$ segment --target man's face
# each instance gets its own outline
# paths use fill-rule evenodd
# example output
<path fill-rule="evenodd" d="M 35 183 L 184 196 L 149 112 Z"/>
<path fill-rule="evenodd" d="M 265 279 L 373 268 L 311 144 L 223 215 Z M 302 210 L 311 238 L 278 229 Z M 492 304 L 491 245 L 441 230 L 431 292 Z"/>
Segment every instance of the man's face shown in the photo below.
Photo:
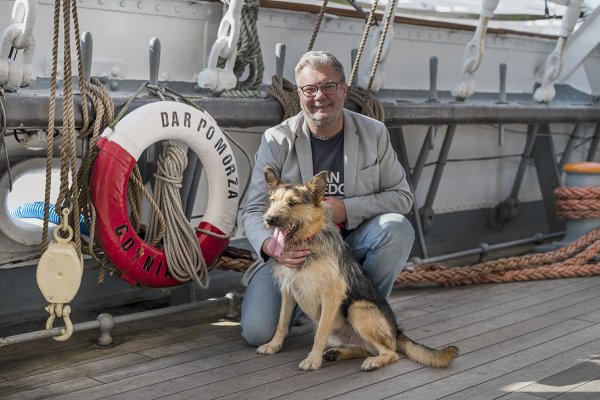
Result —
<path fill-rule="evenodd" d="M 299 94 L 300 104 L 302 109 L 308 117 L 311 128 L 325 128 L 335 126 L 336 123 L 343 121 L 343 108 L 345 101 L 347 89 L 345 82 L 342 81 L 340 74 L 336 71 L 334 67 L 327 65 L 313 67 L 304 67 L 296 77 L 298 89 L 308 85 L 313 85 L 319 87 L 313 97 L 307 96 L 299 89 Z M 338 84 L 335 93 L 328 94 L 324 93 L 320 86 L 333 83 Z M 325 88 L 325 93 L 330 92 Z"/>

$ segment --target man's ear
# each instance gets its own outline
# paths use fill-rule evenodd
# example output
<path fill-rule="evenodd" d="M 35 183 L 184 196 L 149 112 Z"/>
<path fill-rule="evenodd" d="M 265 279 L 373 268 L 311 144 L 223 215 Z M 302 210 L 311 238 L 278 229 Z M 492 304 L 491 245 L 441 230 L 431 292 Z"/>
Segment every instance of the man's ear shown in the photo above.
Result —
<path fill-rule="evenodd" d="M 269 191 L 271 191 L 277 187 L 278 186 L 282 184 L 282 182 L 279 178 L 278 174 L 269 166 L 264 167 L 264 175 Z"/>
<path fill-rule="evenodd" d="M 328 171 L 322 171 L 313 177 L 306 185 L 309 190 L 313 195 L 315 202 L 319 202 L 323 199 L 325 192 L 327 183 L 327 179 Z"/>

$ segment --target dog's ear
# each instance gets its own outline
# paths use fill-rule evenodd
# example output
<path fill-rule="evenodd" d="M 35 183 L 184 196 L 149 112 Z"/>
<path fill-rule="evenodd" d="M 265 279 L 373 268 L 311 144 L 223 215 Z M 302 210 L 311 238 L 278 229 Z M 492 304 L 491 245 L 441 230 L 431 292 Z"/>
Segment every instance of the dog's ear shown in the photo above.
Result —
<path fill-rule="evenodd" d="M 313 194 L 315 201 L 319 202 L 323 199 L 327 185 L 327 179 L 328 171 L 323 171 L 316 175 L 307 183 L 307 187 Z"/>
<path fill-rule="evenodd" d="M 269 166 L 264 167 L 264 175 L 267 186 L 270 191 L 278 186 L 283 183 L 282 182 L 279 178 L 278 174 Z"/>

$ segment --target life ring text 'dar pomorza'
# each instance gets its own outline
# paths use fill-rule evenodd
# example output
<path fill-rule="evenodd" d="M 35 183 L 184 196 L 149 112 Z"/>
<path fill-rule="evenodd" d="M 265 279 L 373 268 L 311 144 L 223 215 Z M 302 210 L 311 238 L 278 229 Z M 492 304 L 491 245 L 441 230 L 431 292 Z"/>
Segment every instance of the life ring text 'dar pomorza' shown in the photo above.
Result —
<path fill-rule="evenodd" d="M 238 170 L 232 148 L 214 119 L 207 113 L 182 103 L 162 101 L 145 105 L 126 115 L 114 128 L 106 128 L 98 143 L 98 153 L 92 172 L 90 185 L 92 201 L 96 209 L 96 234 L 99 242 L 109 260 L 120 272 L 123 279 L 134 285 L 140 284 L 149 287 L 170 287 L 181 283 L 170 275 L 164 251 L 148 244 L 135 232 L 128 217 L 127 200 L 127 189 L 129 177 L 142 152 L 151 145 L 162 140 L 175 140 L 185 143 L 198 157 L 204 168 L 208 184 L 208 198 L 206 210 L 198 228 L 221 235 L 230 235 L 235 228 L 240 196 Z M 207 265 L 213 265 L 227 245 L 228 240 L 196 231 L 202 253 Z"/>

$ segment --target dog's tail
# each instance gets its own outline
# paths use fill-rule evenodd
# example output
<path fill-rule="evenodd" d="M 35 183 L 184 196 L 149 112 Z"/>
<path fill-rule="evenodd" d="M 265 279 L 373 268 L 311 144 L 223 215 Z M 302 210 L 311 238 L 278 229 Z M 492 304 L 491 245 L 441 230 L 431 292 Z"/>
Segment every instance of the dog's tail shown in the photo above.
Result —
<path fill-rule="evenodd" d="M 397 338 L 397 349 L 405 353 L 408 358 L 423 365 L 439 368 L 443 368 L 448 367 L 460 351 L 456 346 L 448 346 L 438 350 L 427 347 L 412 340 L 407 337 L 401 332 L 399 332 Z"/>

